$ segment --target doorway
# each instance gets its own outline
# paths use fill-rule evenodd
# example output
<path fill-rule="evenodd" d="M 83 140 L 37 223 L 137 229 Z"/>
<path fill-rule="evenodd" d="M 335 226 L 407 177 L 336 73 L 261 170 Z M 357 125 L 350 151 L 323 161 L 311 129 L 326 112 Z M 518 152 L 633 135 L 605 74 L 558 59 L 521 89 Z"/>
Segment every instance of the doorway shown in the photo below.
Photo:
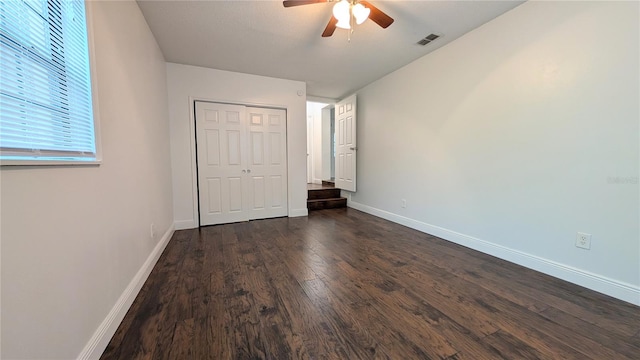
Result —
<path fill-rule="evenodd" d="M 328 103 L 307 101 L 307 108 L 307 183 L 320 184 L 324 181 L 332 181 L 335 177 L 335 115 L 334 104 Z"/>

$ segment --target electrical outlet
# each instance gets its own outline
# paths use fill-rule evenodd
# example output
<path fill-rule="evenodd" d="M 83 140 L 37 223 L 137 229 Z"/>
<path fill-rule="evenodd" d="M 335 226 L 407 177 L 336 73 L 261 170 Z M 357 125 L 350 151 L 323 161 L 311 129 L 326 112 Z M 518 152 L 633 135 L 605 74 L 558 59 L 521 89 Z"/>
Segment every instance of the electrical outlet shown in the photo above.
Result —
<path fill-rule="evenodd" d="M 578 232 L 577 234 L 575 246 L 581 248 L 589 250 L 591 246 L 591 234 L 584 233 Z"/>
<path fill-rule="evenodd" d="M 154 223 L 151 223 L 150 226 L 150 236 L 151 238 L 155 238 L 156 233 L 155 231 L 155 227 Z"/>
<path fill-rule="evenodd" d="M 401 199 L 401 206 L 402 208 L 406 208 L 407 204 L 406 199 Z"/>

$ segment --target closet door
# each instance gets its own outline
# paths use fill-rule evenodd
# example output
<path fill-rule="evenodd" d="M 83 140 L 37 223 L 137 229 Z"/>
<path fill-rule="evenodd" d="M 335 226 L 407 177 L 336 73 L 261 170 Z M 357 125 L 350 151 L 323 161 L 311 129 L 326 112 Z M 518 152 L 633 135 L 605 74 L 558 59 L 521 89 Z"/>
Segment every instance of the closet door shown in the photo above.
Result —
<path fill-rule="evenodd" d="M 243 221 L 248 220 L 248 214 L 246 210 L 248 202 L 246 168 L 246 144 L 245 127 L 246 119 L 244 106 L 202 102 L 196 102 L 196 138 L 200 226 Z"/>
<path fill-rule="evenodd" d="M 249 218 L 254 219 L 287 216 L 287 187 L 286 148 L 286 111 L 278 109 L 254 108 L 247 107 L 248 140 L 249 145 L 248 154 L 249 195 Z"/>
<path fill-rule="evenodd" d="M 234 105 L 204 102 L 196 102 L 196 137 L 200 226 L 282 216 L 287 216 L 286 119 L 286 111 L 279 109 L 256 108 Z"/>

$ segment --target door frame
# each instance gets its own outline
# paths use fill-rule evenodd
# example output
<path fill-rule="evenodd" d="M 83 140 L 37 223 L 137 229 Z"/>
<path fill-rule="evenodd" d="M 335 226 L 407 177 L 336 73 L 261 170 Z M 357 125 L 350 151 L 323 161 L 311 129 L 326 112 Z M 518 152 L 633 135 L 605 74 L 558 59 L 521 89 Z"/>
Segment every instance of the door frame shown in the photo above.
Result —
<path fill-rule="evenodd" d="M 307 172 L 307 184 L 313 183 L 313 117 L 307 113 L 306 115 L 307 135 L 307 139 L 306 143 L 307 147 L 307 156 L 306 160 Z"/>
<path fill-rule="evenodd" d="M 198 184 L 197 154 L 196 147 L 196 115 L 195 102 L 198 101 L 224 104 L 237 105 L 248 107 L 254 107 L 276 109 L 284 110 L 286 122 L 286 161 L 287 167 L 286 174 L 287 196 L 287 216 L 292 217 L 291 200 L 291 175 L 289 158 L 291 146 L 289 133 L 292 120 L 289 116 L 288 106 L 283 105 L 258 103 L 224 100 L 220 100 L 202 97 L 189 96 L 189 130 L 191 161 L 192 196 L 193 208 L 193 217 L 196 227 L 200 227 L 200 218 Z"/>

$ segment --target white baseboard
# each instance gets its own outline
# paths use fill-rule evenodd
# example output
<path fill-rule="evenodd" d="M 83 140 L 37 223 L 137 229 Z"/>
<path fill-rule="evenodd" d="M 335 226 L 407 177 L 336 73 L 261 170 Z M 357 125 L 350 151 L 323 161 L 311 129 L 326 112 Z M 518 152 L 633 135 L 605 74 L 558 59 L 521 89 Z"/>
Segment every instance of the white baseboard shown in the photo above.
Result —
<path fill-rule="evenodd" d="M 79 360 L 99 359 L 121 322 L 159 258 L 174 233 L 175 225 L 172 224 L 163 236 L 119 298 L 111 310 L 94 333 L 77 358 Z"/>
<path fill-rule="evenodd" d="M 499 258 L 558 278 L 622 300 L 640 306 L 640 287 L 622 282 L 543 258 L 473 237 L 440 227 L 409 218 L 352 201 L 349 196 L 348 206 L 353 208 L 417 230 Z"/>
<path fill-rule="evenodd" d="M 299 209 L 290 209 L 288 216 L 289 217 L 297 217 L 308 216 L 308 209 L 306 208 L 303 208 Z"/>
<path fill-rule="evenodd" d="M 174 221 L 174 225 L 175 229 L 176 230 L 193 229 L 199 227 L 193 219 L 189 220 L 186 220 Z"/>

